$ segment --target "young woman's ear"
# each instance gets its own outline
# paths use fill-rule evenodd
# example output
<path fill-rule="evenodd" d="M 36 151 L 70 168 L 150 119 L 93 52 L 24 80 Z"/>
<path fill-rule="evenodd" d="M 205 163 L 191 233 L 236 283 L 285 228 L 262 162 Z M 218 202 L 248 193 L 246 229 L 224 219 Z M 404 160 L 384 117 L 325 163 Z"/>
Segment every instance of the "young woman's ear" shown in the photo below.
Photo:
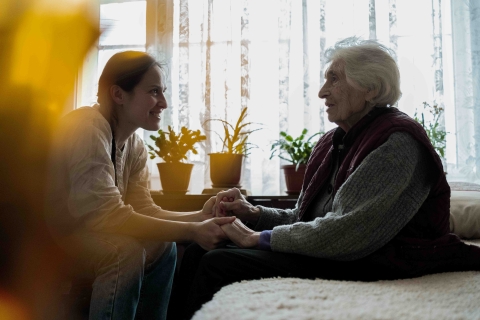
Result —
<path fill-rule="evenodd" d="M 123 104 L 125 96 L 125 94 L 124 90 L 117 85 L 112 85 L 110 88 L 110 95 L 113 101 L 117 104 Z"/>

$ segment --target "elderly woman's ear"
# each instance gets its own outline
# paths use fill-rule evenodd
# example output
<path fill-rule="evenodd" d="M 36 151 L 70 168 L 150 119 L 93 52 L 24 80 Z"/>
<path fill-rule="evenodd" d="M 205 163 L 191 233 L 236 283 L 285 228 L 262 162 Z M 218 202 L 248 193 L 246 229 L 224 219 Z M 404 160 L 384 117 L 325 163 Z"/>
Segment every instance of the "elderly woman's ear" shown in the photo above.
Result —
<path fill-rule="evenodd" d="M 365 101 L 369 102 L 370 103 L 376 98 L 378 94 L 378 90 L 376 89 L 368 89 L 365 96 Z"/>

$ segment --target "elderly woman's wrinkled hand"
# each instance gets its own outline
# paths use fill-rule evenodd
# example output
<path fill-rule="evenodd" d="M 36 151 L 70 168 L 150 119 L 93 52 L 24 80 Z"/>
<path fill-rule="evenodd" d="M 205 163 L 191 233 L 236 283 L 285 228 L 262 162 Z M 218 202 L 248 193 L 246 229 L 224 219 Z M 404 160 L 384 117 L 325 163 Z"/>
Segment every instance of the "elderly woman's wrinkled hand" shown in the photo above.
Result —
<path fill-rule="evenodd" d="M 231 216 L 234 215 L 232 211 L 230 211 L 226 210 L 224 205 L 222 204 L 226 202 L 232 202 L 236 200 L 232 197 L 227 197 L 225 196 L 220 199 L 220 202 L 216 202 L 218 201 L 218 197 L 215 197 L 216 201 L 213 208 L 212 213 L 217 217 L 227 216 Z"/>
<path fill-rule="evenodd" d="M 216 201 L 213 207 L 213 215 L 217 217 L 227 216 L 229 215 L 233 215 L 232 212 L 227 212 L 227 211 L 223 205 L 223 203 L 228 202 L 232 202 L 238 199 L 244 199 L 244 198 L 240 191 L 236 188 L 232 188 L 232 189 L 225 190 L 220 192 L 216 195 Z"/>
<path fill-rule="evenodd" d="M 228 190 L 224 191 L 218 193 L 216 197 L 216 201 L 213 209 L 215 216 L 220 217 L 225 216 L 229 216 L 233 215 L 242 220 L 243 221 L 247 221 L 255 223 L 258 219 L 260 214 L 260 210 L 256 207 L 250 204 L 241 193 L 239 189 L 233 188 Z"/>
<path fill-rule="evenodd" d="M 260 236 L 260 232 L 256 232 L 252 230 L 247 227 L 237 218 L 233 223 L 222 224 L 221 228 L 231 241 L 236 245 L 241 248 L 254 248 L 258 247 Z"/>
<path fill-rule="evenodd" d="M 228 237 L 222 229 L 222 225 L 229 225 L 234 222 L 235 218 L 233 217 L 222 217 L 218 218 L 212 218 L 204 221 L 200 223 L 196 223 L 192 229 L 193 235 L 193 240 L 198 244 L 204 249 L 208 251 L 223 246 L 228 239 Z"/>

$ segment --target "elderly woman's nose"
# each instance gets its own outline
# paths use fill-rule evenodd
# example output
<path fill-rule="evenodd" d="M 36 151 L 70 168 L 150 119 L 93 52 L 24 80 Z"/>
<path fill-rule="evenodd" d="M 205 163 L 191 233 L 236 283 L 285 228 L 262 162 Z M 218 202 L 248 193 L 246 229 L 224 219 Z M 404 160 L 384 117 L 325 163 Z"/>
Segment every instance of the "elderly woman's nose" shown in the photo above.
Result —
<path fill-rule="evenodd" d="M 325 88 L 325 84 L 320 90 L 318 94 L 318 97 L 322 99 L 324 99 L 329 95 L 329 91 Z"/>

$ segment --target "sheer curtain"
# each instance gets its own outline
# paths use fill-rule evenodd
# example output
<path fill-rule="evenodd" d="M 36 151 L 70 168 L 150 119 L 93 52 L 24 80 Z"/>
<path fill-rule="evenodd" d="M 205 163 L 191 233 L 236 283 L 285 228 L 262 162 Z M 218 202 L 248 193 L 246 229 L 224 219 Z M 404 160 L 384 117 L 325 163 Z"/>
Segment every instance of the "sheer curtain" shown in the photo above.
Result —
<path fill-rule="evenodd" d="M 480 144 L 480 92 L 479 84 L 480 60 L 479 1 L 412 0 L 207 0 L 147 0 L 147 51 L 157 56 L 168 65 L 169 108 L 164 117 L 162 125 L 187 126 L 193 129 L 203 129 L 209 138 L 198 154 L 190 159 L 196 164 L 190 188 L 192 194 L 210 186 L 208 153 L 220 150 L 221 128 L 212 123 L 204 124 L 205 119 L 220 118 L 234 122 L 242 109 L 248 107 L 249 120 L 257 123 L 261 130 L 252 134 L 249 140 L 257 146 L 246 159 L 241 186 L 258 195 L 284 194 L 285 186 L 278 158 L 269 159 L 271 142 L 279 137 L 280 130 L 297 136 L 305 127 L 312 134 L 318 131 L 326 131 L 334 127 L 326 118 L 323 101 L 316 96 L 322 84 L 325 65 L 324 50 L 339 40 L 351 36 L 378 40 L 395 51 L 402 78 L 401 90 L 404 94 L 396 107 L 412 116 L 424 101 L 445 107 L 445 116 L 440 120 L 448 133 L 445 164 L 448 180 L 480 182 Z M 152 165 L 152 188 L 159 188 L 156 168 Z"/>

